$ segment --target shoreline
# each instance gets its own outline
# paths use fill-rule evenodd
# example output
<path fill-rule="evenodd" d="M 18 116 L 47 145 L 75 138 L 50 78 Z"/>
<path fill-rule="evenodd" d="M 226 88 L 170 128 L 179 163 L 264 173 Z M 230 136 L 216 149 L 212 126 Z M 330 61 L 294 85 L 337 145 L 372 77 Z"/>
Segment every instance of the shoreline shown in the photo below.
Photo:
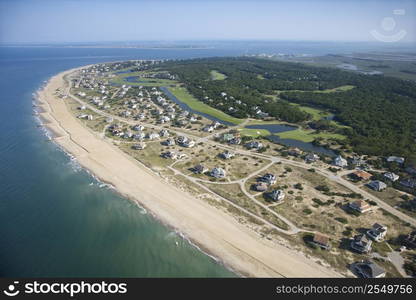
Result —
<path fill-rule="evenodd" d="M 79 123 L 76 119 L 68 110 L 64 99 L 59 98 L 54 95 L 56 88 L 63 87 L 64 81 L 63 77 L 79 68 L 75 68 L 58 74 L 52 77 L 38 93 L 38 102 L 48 107 L 44 113 L 48 116 L 51 122 L 42 125 L 54 132 L 62 132 L 61 136 L 52 139 L 55 143 L 71 156 L 76 158 L 77 163 L 100 181 L 113 187 L 122 196 L 137 203 L 158 220 L 188 241 L 199 250 L 203 252 L 238 275 L 253 277 L 339 277 L 339 274 L 290 249 L 266 241 L 238 221 L 200 199 L 196 199 L 166 182 L 161 178 L 141 164 L 130 157 L 115 146 L 103 140 Z"/>

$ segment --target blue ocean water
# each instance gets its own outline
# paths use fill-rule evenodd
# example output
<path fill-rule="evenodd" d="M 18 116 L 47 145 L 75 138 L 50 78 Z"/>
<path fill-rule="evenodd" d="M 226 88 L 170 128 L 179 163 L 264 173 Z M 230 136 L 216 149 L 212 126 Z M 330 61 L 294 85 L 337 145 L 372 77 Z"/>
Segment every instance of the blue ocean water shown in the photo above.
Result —
<path fill-rule="evenodd" d="M 41 47 L 0 47 L 0 276 L 50 276 L 175 277 L 230 277 L 236 275 L 197 249 L 132 202 L 121 197 L 110 189 L 103 187 L 89 174 L 80 168 L 62 151 L 46 138 L 33 115 L 32 94 L 51 76 L 64 70 L 88 64 L 131 59 L 190 58 L 197 57 L 242 55 L 250 51 L 259 53 L 269 48 L 242 45 L 234 47 L 216 47 L 208 49 L 133 49 L 111 48 Z M 323 54 L 331 52 L 331 47 L 320 47 L 302 44 L 299 53 Z M 300 44 L 283 45 L 270 49 L 277 53 L 295 53 Z"/>

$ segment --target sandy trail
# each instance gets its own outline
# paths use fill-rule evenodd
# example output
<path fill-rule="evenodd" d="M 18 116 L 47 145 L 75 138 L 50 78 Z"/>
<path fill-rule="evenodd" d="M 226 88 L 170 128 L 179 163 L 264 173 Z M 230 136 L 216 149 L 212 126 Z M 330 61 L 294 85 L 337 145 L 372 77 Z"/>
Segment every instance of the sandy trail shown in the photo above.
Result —
<path fill-rule="evenodd" d="M 52 77 L 46 86 L 39 94 L 40 101 L 45 105 L 50 123 L 45 125 L 54 131 L 64 134 L 54 140 L 70 153 L 76 157 L 79 163 L 103 181 L 111 184 L 123 195 L 138 202 L 151 211 L 162 221 L 183 233 L 204 250 L 217 257 L 227 265 L 244 276 L 263 277 L 340 277 L 338 273 L 320 265 L 302 255 L 283 246 L 277 245 L 259 236 L 251 230 L 233 218 L 202 200 L 196 199 L 171 185 L 124 153 L 116 147 L 103 140 L 84 127 L 80 123 L 68 110 L 64 100 L 54 96 L 56 89 L 64 86 L 63 76 L 71 72 L 70 70 Z"/>

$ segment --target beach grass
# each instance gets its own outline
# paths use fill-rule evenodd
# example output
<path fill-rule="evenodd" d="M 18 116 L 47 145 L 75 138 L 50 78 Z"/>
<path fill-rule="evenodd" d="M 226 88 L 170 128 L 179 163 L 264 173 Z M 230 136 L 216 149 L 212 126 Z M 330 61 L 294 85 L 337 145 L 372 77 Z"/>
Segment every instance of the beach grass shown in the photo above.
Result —
<path fill-rule="evenodd" d="M 169 87 L 168 90 L 177 98 L 181 101 L 186 104 L 192 109 L 199 112 L 204 113 L 223 121 L 229 122 L 235 124 L 241 124 L 244 120 L 233 117 L 204 103 L 198 100 L 189 93 L 185 88 L 181 87 Z"/>

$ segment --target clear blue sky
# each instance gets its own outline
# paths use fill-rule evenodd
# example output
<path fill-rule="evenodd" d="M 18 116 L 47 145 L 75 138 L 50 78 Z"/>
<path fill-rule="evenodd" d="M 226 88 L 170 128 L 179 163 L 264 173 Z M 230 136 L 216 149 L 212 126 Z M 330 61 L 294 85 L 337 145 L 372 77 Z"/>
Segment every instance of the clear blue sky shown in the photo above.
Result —
<path fill-rule="evenodd" d="M 414 0 L 353 0 L 349 1 L 335 0 L 222 0 L 151 0 L 0 0 L 0 43 L 31 42 L 39 43 L 60 42 L 132 41 L 147 40 L 259 39 L 298 40 L 324 40 L 375 41 L 369 31 L 376 29 L 383 34 L 392 34 L 402 29 L 406 30 L 407 34 L 403 41 L 416 41 L 416 5 Z M 385 17 L 393 17 L 396 27 L 387 31 L 383 29 L 381 22 Z M 393 9 L 405 9 L 405 15 L 393 15 Z"/>

